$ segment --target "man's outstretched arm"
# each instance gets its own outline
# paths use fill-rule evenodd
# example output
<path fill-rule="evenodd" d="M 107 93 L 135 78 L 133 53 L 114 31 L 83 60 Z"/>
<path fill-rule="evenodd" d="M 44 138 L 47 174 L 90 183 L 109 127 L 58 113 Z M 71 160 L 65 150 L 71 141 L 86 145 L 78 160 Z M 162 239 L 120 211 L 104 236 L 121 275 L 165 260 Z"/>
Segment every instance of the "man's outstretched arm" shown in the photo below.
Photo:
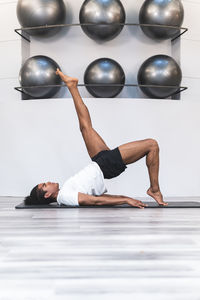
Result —
<path fill-rule="evenodd" d="M 123 196 L 103 194 L 102 196 L 96 196 L 80 193 L 78 195 L 78 201 L 80 206 L 107 206 L 105 205 L 111 206 L 127 204 L 134 207 L 143 208 L 147 206 L 148 205 L 146 205 L 140 201 L 129 197 Z"/>

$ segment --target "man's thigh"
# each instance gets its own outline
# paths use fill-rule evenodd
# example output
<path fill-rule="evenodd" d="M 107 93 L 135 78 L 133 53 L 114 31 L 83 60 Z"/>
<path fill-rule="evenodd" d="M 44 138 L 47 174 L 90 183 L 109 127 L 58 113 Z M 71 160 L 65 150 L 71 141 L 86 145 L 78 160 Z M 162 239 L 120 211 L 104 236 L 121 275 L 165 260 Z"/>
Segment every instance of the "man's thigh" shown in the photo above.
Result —
<path fill-rule="evenodd" d="M 93 157 L 101 151 L 104 150 L 110 150 L 100 135 L 91 127 L 87 127 L 83 129 L 82 130 L 81 132 L 86 146 L 88 153 L 91 158 Z"/>
<path fill-rule="evenodd" d="M 130 164 L 135 162 L 147 155 L 149 151 L 152 144 L 152 139 L 144 139 L 146 140 L 135 141 L 119 146 L 119 150 L 121 154 L 123 161 L 126 164 Z"/>

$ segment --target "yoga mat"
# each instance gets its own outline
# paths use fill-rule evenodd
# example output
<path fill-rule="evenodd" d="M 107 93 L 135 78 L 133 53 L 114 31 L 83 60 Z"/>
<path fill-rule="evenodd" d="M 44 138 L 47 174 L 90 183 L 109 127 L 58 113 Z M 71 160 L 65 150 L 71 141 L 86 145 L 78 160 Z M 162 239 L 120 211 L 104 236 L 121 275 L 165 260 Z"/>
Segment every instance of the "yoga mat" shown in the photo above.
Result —
<path fill-rule="evenodd" d="M 62 209 L 87 208 L 94 208 L 96 209 L 104 207 L 120 208 L 135 208 L 137 207 L 132 207 L 128 205 L 107 206 L 86 206 L 74 207 L 70 207 L 63 205 L 58 205 L 57 203 L 53 203 L 48 205 L 24 205 L 24 203 L 21 203 L 14 208 L 19 209 Z M 146 208 L 165 208 L 163 209 L 172 208 L 200 208 L 200 202 L 191 202 L 187 201 L 189 202 L 168 202 L 168 206 L 160 206 L 155 202 L 142 202 L 148 205 Z"/>

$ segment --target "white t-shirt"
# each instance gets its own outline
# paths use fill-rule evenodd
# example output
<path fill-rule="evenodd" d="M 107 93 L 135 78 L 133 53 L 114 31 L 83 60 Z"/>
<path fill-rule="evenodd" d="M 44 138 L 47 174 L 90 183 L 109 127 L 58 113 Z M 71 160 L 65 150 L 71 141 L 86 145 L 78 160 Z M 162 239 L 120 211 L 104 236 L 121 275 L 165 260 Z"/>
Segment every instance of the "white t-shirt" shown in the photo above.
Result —
<path fill-rule="evenodd" d="M 97 196 L 104 194 L 107 190 L 105 186 L 104 177 L 102 172 L 99 166 L 96 162 L 91 162 L 90 164 L 80 171 L 75 175 L 71 177 L 65 182 L 63 186 L 60 190 L 58 194 L 57 199 L 58 204 L 63 204 L 65 205 L 74 207 L 75 206 L 79 206 L 78 199 L 78 192 L 82 193 Z"/>

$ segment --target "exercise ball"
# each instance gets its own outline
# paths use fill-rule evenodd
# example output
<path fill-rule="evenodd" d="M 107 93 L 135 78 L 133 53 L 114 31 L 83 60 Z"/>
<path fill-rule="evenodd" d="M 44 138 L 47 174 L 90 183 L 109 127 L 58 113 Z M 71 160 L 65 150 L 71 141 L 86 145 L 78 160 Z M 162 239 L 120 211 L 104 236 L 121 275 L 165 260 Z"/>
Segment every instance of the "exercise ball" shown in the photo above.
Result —
<path fill-rule="evenodd" d="M 140 10 L 139 16 L 139 20 L 140 24 L 148 24 L 161 25 L 176 26 L 180 27 L 182 25 L 184 16 L 184 11 L 183 6 L 180 0 L 146 0 L 143 4 Z M 163 40 L 172 38 L 179 34 L 179 29 L 173 28 L 155 27 L 151 27 L 141 26 L 141 28 L 146 35 L 151 38 L 155 39 L 159 39 Z"/>
<path fill-rule="evenodd" d="M 179 86 L 181 82 L 182 77 L 182 73 L 180 67 L 172 57 L 165 55 L 156 55 L 147 59 L 141 66 L 138 73 L 138 84 L 146 85 L 167 86 Z M 180 88 L 175 87 L 170 88 L 168 87 L 164 88 L 150 87 L 140 87 L 144 94 L 151 98 L 166 98 L 170 96 Z"/>
<path fill-rule="evenodd" d="M 107 58 L 101 58 L 92 62 L 87 68 L 84 75 L 84 83 L 87 84 L 98 84 L 103 86 L 87 86 L 86 87 L 87 89 L 92 96 L 99 98 L 109 98 L 117 96 L 121 91 L 123 88 L 123 86 L 104 86 L 102 85 L 105 84 L 123 84 L 124 86 L 125 80 L 125 75 L 123 70 L 121 66 L 115 60 Z"/>
<path fill-rule="evenodd" d="M 32 27 L 48 25 L 52 25 L 61 24 L 65 22 L 66 11 L 64 1 L 62 0 L 18 0 L 17 7 L 17 15 L 19 22 L 22 27 Z M 26 32 L 31 35 L 51 35 L 56 33 L 62 28 L 60 27 L 56 28 L 31 30 L 27 30 Z"/>
<path fill-rule="evenodd" d="M 120 33 L 123 28 L 123 25 L 97 25 L 100 23 L 112 24 L 115 23 L 124 23 L 126 17 L 124 8 L 122 4 L 119 0 L 85 0 L 80 10 L 79 18 L 81 23 L 91 23 L 96 25 L 81 26 L 84 32 L 92 39 L 99 41 L 108 41 L 116 37 Z"/>
<path fill-rule="evenodd" d="M 59 76 L 56 75 L 56 69 L 58 68 L 60 69 L 59 65 L 52 59 L 46 56 L 35 56 L 28 59 L 24 64 L 20 70 L 19 79 L 21 86 L 27 87 L 32 86 L 53 85 L 57 85 L 61 84 L 61 80 Z M 24 91 L 30 96 L 34 98 L 50 98 L 56 94 L 61 87 L 40 87 L 38 88 L 24 88 Z"/>

